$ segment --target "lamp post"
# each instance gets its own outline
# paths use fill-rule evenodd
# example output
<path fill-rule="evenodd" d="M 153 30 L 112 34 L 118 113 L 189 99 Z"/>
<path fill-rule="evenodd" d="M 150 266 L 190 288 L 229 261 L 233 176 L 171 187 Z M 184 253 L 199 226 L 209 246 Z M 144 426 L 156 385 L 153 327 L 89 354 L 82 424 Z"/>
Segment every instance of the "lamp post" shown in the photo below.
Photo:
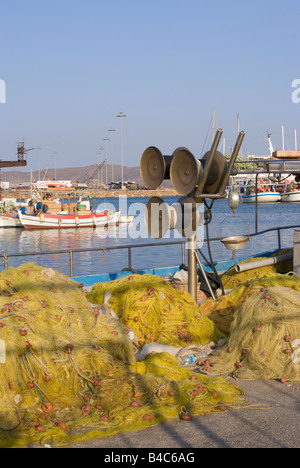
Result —
<path fill-rule="evenodd" d="M 101 157 L 100 159 L 101 153 L 104 149 L 104 148 L 102 145 L 99 149 L 99 152 L 97 153 L 99 156 L 99 162 L 98 160 L 99 167 L 100 169 L 101 162 Z M 99 186 L 100 178 L 100 170 L 99 168 L 98 170 L 98 184 Z M 103 182 L 103 172 L 101 167 L 101 185 Z"/>
<path fill-rule="evenodd" d="M 114 169 L 113 152 L 113 139 L 111 135 L 111 153 L 112 169 L 112 182 L 114 182 Z M 111 128 L 107 130 L 110 132 L 115 132 L 115 129 Z M 113 133 L 112 134 L 113 136 Z"/>
<path fill-rule="evenodd" d="M 97 188 L 99 188 L 100 182 L 100 176 L 99 171 L 100 173 L 99 169 L 100 165 L 100 160 L 101 152 L 99 152 L 101 151 L 97 152 L 98 158 L 98 165 L 97 178 L 98 182 L 97 184 Z"/>
<path fill-rule="evenodd" d="M 38 179 L 40 182 L 40 152 L 41 148 L 39 147 L 37 148 L 38 152 Z"/>
<path fill-rule="evenodd" d="M 55 150 L 53 154 L 54 154 L 54 179 L 56 182 L 56 159 L 57 153 Z"/>
<path fill-rule="evenodd" d="M 123 189 L 124 178 L 123 159 L 123 118 L 128 117 L 122 112 L 121 112 L 116 116 L 119 118 L 121 118 L 121 168 L 122 176 L 121 189 Z"/>
<path fill-rule="evenodd" d="M 105 137 L 104 140 L 106 144 L 106 161 L 107 159 L 107 149 L 108 149 L 107 147 L 109 139 L 108 137 Z M 108 185 L 108 167 L 106 162 L 106 185 Z"/>

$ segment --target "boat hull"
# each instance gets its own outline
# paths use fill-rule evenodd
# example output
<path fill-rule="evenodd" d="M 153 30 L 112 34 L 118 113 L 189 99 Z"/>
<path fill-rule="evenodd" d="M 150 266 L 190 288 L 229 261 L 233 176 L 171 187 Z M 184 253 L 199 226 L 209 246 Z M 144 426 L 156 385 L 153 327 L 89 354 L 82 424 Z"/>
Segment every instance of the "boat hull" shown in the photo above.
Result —
<path fill-rule="evenodd" d="M 257 202 L 260 203 L 272 203 L 280 201 L 281 197 L 279 193 L 261 193 L 257 195 Z M 256 203 L 256 197 L 255 193 L 250 195 L 242 195 L 243 202 L 246 203 Z"/>
<path fill-rule="evenodd" d="M 300 202 L 300 191 L 296 191 L 298 192 L 291 192 L 283 193 L 281 196 L 281 201 L 284 202 Z"/>
<path fill-rule="evenodd" d="M 120 221 L 119 219 L 120 224 L 129 224 L 134 220 L 134 216 L 120 216 Z"/>
<path fill-rule="evenodd" d="M 42 214 L 38 216 L 32 215 L 25 215 L 19 212 L 20 220 L 26 231 L 27 230 L 59 229 L 84 228 L 94 228 L 102 226 L 103 227 L 113 224 L 114 225 L 118 223 L 119 212 L 113 213 L 108 212 L 106 213 L 96 213 L 83 215 L 77 214 Z"/>
<path fill-rule="evenodd" d="M 22 228 L 23 226 L 19 218 L 18 217 L 14 217 L 7 215 L 0 215 L 0 228 Z"/>

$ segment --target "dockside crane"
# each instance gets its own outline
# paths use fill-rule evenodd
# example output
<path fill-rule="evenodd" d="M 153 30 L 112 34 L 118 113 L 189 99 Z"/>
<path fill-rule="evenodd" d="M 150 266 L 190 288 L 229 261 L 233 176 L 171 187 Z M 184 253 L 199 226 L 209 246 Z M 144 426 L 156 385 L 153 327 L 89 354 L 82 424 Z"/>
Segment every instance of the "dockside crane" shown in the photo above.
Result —
<path fill-rule="evenodd" d="M 18 159 L 17 161 L 6 161 L 0 160 L 0 168 L 17 167 L 23 166 L 21 167 L 27 166 L 27 162 L 25 158 L 25 155 L 30 151 L 34 150 L 34 148 L 29 149 L 25 149 L 25 147 L 24 142 L 20 142 L 19 144 L 18 142 L 18 147 L 17 151 Z"/>
<path fill-rule="evenodd" d="M 81 183 L 85 183 L 90 181 L 94 179 L 100 172 L 103 167 L 107 161 L 107 159 L 105 159 L 101 164 L 97 165 L 95 170 L 94 171 L 91 176 L 89 176 L 86 178 L 82 180 L 80 180 Z"/>
<path fill-rule="evenodd" d="M 19 141 L 17 150 L 18 160 L 16 161 L 4 161 L 0 159 L 0 201 L 1 199 L 1 170 L 2 168 L 15 167 L 23 167 L 27 166 L 27 162 L 25 158 L 25 155 L 30 151 L 34 150 L 34 148 L 29 149 L 25 149 L 25 145 L 24 142 L 20 142 Z"/>

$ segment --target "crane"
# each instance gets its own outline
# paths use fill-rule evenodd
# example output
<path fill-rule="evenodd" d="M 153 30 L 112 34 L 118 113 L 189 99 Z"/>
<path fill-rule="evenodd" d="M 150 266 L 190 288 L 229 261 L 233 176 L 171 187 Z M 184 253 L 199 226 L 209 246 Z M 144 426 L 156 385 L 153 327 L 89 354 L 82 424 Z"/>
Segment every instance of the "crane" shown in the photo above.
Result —
<path fill-rule="evenodd" d="M 18 156 L 18 160 L 16 161 L 6 161 L 0 160 L 0 168 L 15 167 L 23 166 L 27 166 L 27 162 L 24 158 L 26 154 L 28 151 L 32 151 L 34 148 L 29 149 L 25 149 L 24 142 L 20 142 L 22 143 L 18 143 L 18 150 L 17 154 Z"/>
<path fill-rule="evenodd" d="M 29 151 L 33 150 L 34 148 L 27 150 L 25 148 L 24 142 L 20 142 L 22 143 L 18 143 L 18 160 L 16 161 L 6 161 L 0 160 L 0 201 L 1 199 L 1 168 L 27 166 L 27 162 L 24 158 L 25 154 Z"/>
<path fill-rule="evenodd" d="M 85 183 L 91 180 L 93 180 L 103 167 L 107 161 L 107 159 L 105 159 L 101 164 L 97 165 L 95 170 L 92 175 L 88 177 L 84 180 L 80 181 L 83 183 Z"/>

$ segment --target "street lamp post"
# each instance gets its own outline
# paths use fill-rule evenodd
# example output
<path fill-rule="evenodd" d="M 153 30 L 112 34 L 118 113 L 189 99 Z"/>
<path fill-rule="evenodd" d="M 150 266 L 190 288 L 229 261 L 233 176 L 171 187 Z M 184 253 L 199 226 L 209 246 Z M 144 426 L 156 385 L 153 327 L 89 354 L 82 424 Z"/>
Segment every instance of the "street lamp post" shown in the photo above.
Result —
<path fill-rule="evenodd" d="M 56 159 L 57 153 L 55 150 L 53 154 L 54 154 L 54 179 L 56 182 Z"/>
<path fill-rule="evenodd" d="M 39 147 L 37 148 L 38 152 L 38 179 L 40 182 L 40 152 L 41 148 Z"/>
<path fill-rule="evenodd" d="M 128 117 L 122 112 L 121 112 L 116 116 L 120 118 L 121 118 L 121 166 L 122 176 L 121 189 L 123 189 L 124 179 L 123 159 L 123 118 Z"/>
<path fill-rule="evenodd" d="M 107 152 L 108 148 L 107 147 L 109 139 L 108 137 L 105 137 L 104 140 L 106 144 L 106 161 L 107 159 L 107 154 L 108 150 Z M 106 162 L 106 185 L 108 185 L 108 166 Z"/>
<path fill-rule="evenodd" d="M 114 169 L 113 152 L 113 139 L 111 135 L 111 153 L 112 169 L 112 182 L 114 182 Z M 115 132 L 115 129 L 111 128 L 107 130 L 110 132 Z M 114 133 L 110 134 L 113 135 L 113 134 Z"/>
<path fill-rule="evenodd" d="M 99 167 L 100 169 L 101 161 L 100 157 L 102 150 L 103 152 L 104 148 L 102 145 L 99 149 L 98 156 L 99 154 Z M 103 182 L 103 172 L 101 167 L 101 185 Z M 98 186 L 99 184 L 100 174 L 100 170 L 98 170 Z"/>

